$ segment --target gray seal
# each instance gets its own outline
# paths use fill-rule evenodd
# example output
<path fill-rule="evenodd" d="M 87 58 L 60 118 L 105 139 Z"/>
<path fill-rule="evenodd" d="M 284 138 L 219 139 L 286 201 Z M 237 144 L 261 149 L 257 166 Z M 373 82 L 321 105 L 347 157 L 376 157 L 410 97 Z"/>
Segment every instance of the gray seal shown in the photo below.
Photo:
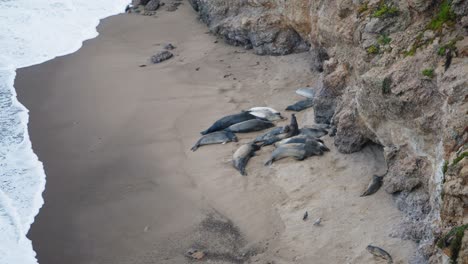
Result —
<path fill-rule="evenodd" d="M 299 101 L 292 105 L 287 106 L 285 110 L 291 111 L 295 111 L 298 112 L 304 110 L 313 106 L 313 100 L 311 99 L 307 99 Z"/>
<path fill-rule="evenodd" d="M 375 246 L 369 245 L 366 248 L 368 252 L 377 257 L 383 258 L 383 259 L 387 260 L 387 262 L 388 264 L 392 264 L 393 262 L 393 260 L 389 253 L 381 248 Z"/>
<path fill-rule="evenodd" d="M 242 122 L 230 126 L 225 130 L 235 133 L 245 133 L 258 131 L 273 127 L 275 125 L 271 122 L 258 119 L 253 119 Z"/>
<path fill-rule="evenodd" d="M 366 190 L 361 196 L 362 197 L 371 195 L 375 193 L 379 190 L 382 185 L 383 180 L 383 176 L 373 175 L 373 177 Z"/>
<path fill-rule="evenodd" d="M 206 130 L 201 132 L 202 135 L 205 135 L 214 132 L 223 130 L 227 128 L 232 125 L 249 120 L 256 119 L 257 117 L 247 112 L 242 112 L 240 113 L 226 116 L 214 122 L 212 126 L 211 126 Z"/>
<path fill-rule="evenodd" d="M 234 154 L 233 155 L 233 166 L 239 171 L 241 175 L 245 176 L 247 175 L 245 169 L 245 168 L 250 158 L 255 155 L 255 152 L 261 148 L 257 145 L 253 143 L 248 143 L 250 144 L 245 144 L 238 148 Z"/>
<path fill-rule="evenodd" d="M 298 160 L 302 160 L 308 157 L 315 155 L 323 155 L 323 152 L 317 144 L 304 143 L 292 143 L 290 144 L 286 144 L 279 147 L 274 150 L 269 160 L 265 164 L 266 166 L 270 165 L 275 161 L 288 157 L 292 157 Z"/>
<path fill-rule="evenodd" d="M 232 141 L 236 142 L 238 141 L 236 135 L 231 132 L 227 131 L 220 131 L 212 133 L 202 136 L 191 149 L 192 151 L 196 151 L 200 146 L 212 144 L 217 144 L 221 143 L 224 144 Z"/>

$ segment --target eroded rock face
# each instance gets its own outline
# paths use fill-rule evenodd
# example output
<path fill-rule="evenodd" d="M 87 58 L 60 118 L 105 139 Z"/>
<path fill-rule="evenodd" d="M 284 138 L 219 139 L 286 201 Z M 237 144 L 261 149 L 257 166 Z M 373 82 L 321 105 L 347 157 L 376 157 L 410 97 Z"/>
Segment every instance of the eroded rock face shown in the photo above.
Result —
<path fill-rule="evenodd" d="M 372 142 L 384 146 L 389 171 L 384 179 L 384 189 L 394 197 L 396 204 L 407 216 L 402 226 L 402 237 L 420 242 L 420 263 L 437 263 L 442 253 L 433 244 L 440 234 L 454 226 L 466 223 L 468 207 L 466 161 L 453 162 L 467 151 L 468 119 L 468 1 L 454 0 L 450 2 L 451 10 L 447 21 L 438 21 L 441 1 L 403 0 L 332 0 L 328 1 L 308 0 L 250 0 L 234 1 L 212 0 L 189 0 L 200 15 L 200 19 L 210 27 L 211 31 L 223 37 L 227 43 L 253 49 L 258 54 L 282 55 L 307 50 L 310 43 L 310 51 L 303 55 L 313 57 L 311 68 L 321 73 L 321 80 L 314 103 L 314 114 L 316 123 L 330 123 L 337 128 L 335 143 L 339 151 L 347 153 L 358 151 L 367 143 Z"/>
<path fill-rule="evenodd" d="M 273 4 L 269 1 L 221 1 L 199 0 L 189 0 L 192 5 L 198 12 L 201 20 L 208 25 L 211 31 L 216 34 L 223 37 L 224 41 L 232 45 L 242 46 L 248 49 L 253 49 L 256 54 L 263 55 L 285 55 L 290 53 L 307 51 L 310 45 L 296 29 L 293 21 L 286 21 L 280 13 L 281 10 L 274 8 Z M 301 23 L 301 25 L 307 25 L 307 23 Z"/>

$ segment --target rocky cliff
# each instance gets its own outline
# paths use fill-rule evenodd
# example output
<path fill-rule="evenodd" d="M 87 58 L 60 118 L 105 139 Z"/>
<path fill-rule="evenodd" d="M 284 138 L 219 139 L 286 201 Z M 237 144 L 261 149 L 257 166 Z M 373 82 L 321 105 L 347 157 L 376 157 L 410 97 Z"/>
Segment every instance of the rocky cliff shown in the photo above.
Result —
<path fill-rule="evenodd" d="M 429 0 L 326 0 L 240 0 L 236 1 L 216 0 L 189 0 L 202 21 L 207 24 L 211 31 L 220 36 L 229 44 L 243 46 L 260 55 L 283 55 L 299 51 L 313 58 L 312 69 L 322 73 L 314 108 L 316 123 L 332 123 L 337 129 L 335 144 L 341 152 L 348 153 L 359 151 L 365 144 L 374 143 L 384 146 L 388 169 L 383 188 L 395 198 L 396 206 L 407 214 L 396 235 L 419 242 L 419 256 L 412 261 L 418 263 L 440 263 L 449 258 L 460 263 L 467 263 L 468 245 L 463 226 L 468 220 L 468 161 L 464 158 L 467 154 L 468 120 L 468 1 L 458 0 L 433 1 Z M 455 239 L 448 239 L 450 231 L 457 229 L 459 236 Z"/>

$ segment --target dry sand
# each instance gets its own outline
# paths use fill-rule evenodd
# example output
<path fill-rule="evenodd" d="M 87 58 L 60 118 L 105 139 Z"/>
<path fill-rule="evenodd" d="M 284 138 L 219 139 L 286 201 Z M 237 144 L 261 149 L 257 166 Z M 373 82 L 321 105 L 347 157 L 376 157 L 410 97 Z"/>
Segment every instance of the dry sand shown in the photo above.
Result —
<path fill-rule="evenodd" d="M 189 150 L 199 136 L 199 131 L 206 129 L 216 118 L 255 106 L 268 106 L 280 109 L 300 98 L 293 93 L 297 87 L 314 84 L 319 75 L 310 71 L 307 56 L 302 54 L 279 57 L 257 56 L 240 48 L 225 45 L 207 32 L 207 28 L 197 21 L 194 11 L 185 2 L 176 12 L 160 11 L 156 17 L 121 15 L 105 19 L 99 27 L 100 37 L 89 41 L 77 52 L 40 65 L 20 70 L 16 82 L 20 100 L 30 111 L 30 131 L 34 149 L 45 166 L 47 177 L 45 203 L 29 233 L 41 264 L 146 263 L 189 263 L 183 253 L 192 246 L 207 250 L 204 260 L 215 263 L 386 263 L 370 255 L 364 248 L 370 243 L 383 247 L 391 253 L 397 263 L 406 263 L 415 249 L 414 243 L 390 237 L 393 227 L 398 224 L 402 215 L 396 208 L 391 197 L 382 190 L 370 197 L 358 197 L 374 174 L 386 171 L 381 151 L 373 146 L 351 155 L 339 154 L 328 136 L 324 138 L 331 151 L 320 157 L 312 157 L 304 161 L 282 160 L 269 167 L 263 166 L 273 147 L 263 148 L 247 167 L 248 176 L 242 177 L 231 166 L 231 156 L 238 146 L 257 134 L 241 134 L 241 142 L 202 147 L 194 153 Z M 174 58 L 158 65 L 149 65 L 148 58 L 169 42 L 176 46 Z M 299 125 L 310 125 L 313 121 L 312 109 L 298 114 Z M 322 216 L 322 226 L 314 226 L 312 221 Z M 309 221 L 301 221 L 306 209 L 309 213 Z"/>

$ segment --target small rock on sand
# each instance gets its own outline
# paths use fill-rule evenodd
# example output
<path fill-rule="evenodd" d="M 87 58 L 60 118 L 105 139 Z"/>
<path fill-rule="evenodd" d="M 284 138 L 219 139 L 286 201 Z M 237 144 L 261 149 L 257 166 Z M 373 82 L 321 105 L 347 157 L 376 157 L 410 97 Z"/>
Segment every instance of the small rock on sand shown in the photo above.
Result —
<path fill-rule="evenodd" d="M 196 249 L 190 249 L 186 252 L 186 256 L 190 258 L 198 260 L 202 259 L 205 255 L 206 254 L 202 251 L 200 251 Z"/>
<path fill-rule="evenodd" d="M 165 45 L 164 48 L 164 49 L 168 50 L 172 50 L 176 48 L 173 44 L 169 43 Z"/>
<path fill-rule="evenodd" d="M 171 52 L 167 51 L 163 51 L 156 54 L 151 57 L 151 62 L 155 64 L 158 63 L 162 62 L 169 59 L 173 57 L 173 54 Z"/>

